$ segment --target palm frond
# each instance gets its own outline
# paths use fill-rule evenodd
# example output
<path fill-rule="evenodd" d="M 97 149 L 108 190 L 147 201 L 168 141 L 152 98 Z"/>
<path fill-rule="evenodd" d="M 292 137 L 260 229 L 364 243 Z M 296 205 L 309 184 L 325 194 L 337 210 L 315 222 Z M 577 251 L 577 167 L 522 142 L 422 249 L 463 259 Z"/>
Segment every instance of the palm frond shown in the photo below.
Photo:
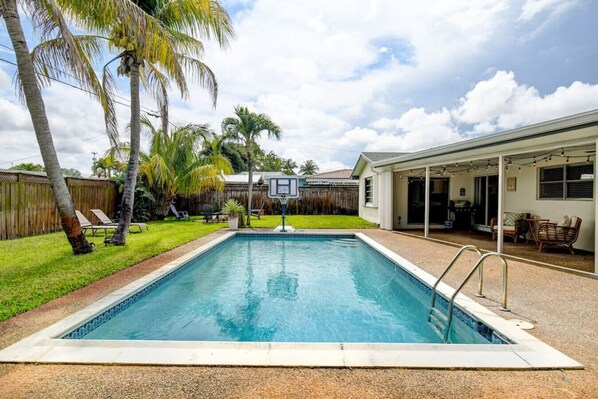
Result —
<path fill-rule="evenodd" d="M 193 36 L 205 37 L 209 39 L 214 38 L 217 40 L 221 47 L 227 47 L 230 41 L 235 35 L 229 15 L 219 1 L 211 0 L 166 0 L 154 16 L 168 27 L 174 30 L 189 32 Z"/>
<path fill-rule="evenodd" d="M 178 56 L 181 63 L 185 69 L 191 72 L 194 79 L 199 82 L 202 87 L 203 88 L 209 91 L 211 98 L 213 107 L 216 107 L 218 92 L 218 84 L 215 76 L 212 70 L 205 64 L 199 60 L 180 54 Z"/>

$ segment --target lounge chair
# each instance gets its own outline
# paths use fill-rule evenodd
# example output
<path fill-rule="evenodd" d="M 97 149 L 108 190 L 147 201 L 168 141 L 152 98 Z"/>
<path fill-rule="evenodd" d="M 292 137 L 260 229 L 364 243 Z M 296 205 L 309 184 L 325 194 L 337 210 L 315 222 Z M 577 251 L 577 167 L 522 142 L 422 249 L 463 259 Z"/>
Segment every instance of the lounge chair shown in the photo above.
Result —
<path fill-rule="evenodd" d="M 173 213 L 174 214 L 177 221 L 182 220 L 190 220 L 190 217 L 187 211 L 178 211 L 173 203 L 171 203 L 170 206 L 170 208 Z"/>
<path fill-rule="evenodd" d="M 118 223 L 109 218 L 102 210 L 98 209 L 91 209 L 90 211 L 99 219 L 102 225 L 113 226 L 118 225 Z M 139 228 L 139 232 L 142 232 L 143 227 L 144 228 L 148 231 L 149 231 L 148 225 L 146 223 L 138 222 L 131 222 L 130 227 L 136 226 L 135 227 Z"/>
<path fill-rule="evenodd" d="M 117 226 L 111 225 L 93 225 L 80 211 L 76 210 L 76 215 L 83 230 L 83 233 L 86 234 L 88 230 L 92 230 L 92 235 L 95 236 L 97 231 L 104 231 L 106 237 L 108 230 L 116 230 Z"/>
<path fill-rule="evenodd" d="M 573 255 L 575 252 L 573 246 L 579 235 L 580 227 L 582 219 L 573 215 L 571 218 L 566 217 L 559 223 L 543 223 L 538 226 L 538 232 L 537 237 L 539 245 L 539 251 L 541 252 L 547 247 L 566 247 Z"/>
<path fill-rule="evenodd" d="M 215 223 L 219 221 L 218 218 L 218 213 L 214 212 L 213 208 L 212 206 L 208 204 L 204 204 L 202 207 L 202 214 L 204 218 L 204 222 L 207 223 Z"/>
<path fill-rule="evenodd" d="M 257 217 L 259 220 L 261 217 L 261 215 L 263 211 L 265 203 L 263 201 L 260 208 L 257 208 L 251 209 L 250 215 L 253 216 Z"/>

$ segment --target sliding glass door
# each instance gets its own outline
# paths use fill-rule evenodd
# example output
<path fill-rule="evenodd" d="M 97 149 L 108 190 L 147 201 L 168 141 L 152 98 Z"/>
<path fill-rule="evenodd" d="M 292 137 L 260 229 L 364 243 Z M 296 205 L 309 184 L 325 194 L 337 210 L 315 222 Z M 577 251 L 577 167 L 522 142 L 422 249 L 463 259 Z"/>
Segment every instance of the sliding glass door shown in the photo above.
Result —
<path fill-rule="evenodd" d="M 474 209 L 474 218 L 475 224 L 487 226 L 492 218 L 497 217 L 498 201 L 498 175 L 492 175 L 490 176 L 481 176 L 475 178 Z"/>

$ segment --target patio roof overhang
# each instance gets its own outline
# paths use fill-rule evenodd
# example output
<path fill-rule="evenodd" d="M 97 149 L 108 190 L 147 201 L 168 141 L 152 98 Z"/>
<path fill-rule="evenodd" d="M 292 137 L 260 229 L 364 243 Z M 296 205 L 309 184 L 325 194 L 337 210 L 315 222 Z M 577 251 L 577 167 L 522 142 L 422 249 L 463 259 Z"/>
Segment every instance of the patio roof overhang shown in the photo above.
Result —
<path fill-rule="evenodd" d="M 575 150 L 575 157 L 582 157 L 585 151 L 595 151 L 595 146 L 598 135 L 598 110 L 588 112 L 505 132 L 421 151 L 372 163 L 372 166 L 380 170 L 393 170 L 398 171 L 437 166 L 448 168 L 448 165 L 479 167 L 496 166 L 498 157 L 508 157 L 511 162 L 532 163 L 534 156 L 538 159 L 551 156 L 560 156 L 563 150 L 570 153 Z M 585 154 L 594 157 L 595 152 Z"/>

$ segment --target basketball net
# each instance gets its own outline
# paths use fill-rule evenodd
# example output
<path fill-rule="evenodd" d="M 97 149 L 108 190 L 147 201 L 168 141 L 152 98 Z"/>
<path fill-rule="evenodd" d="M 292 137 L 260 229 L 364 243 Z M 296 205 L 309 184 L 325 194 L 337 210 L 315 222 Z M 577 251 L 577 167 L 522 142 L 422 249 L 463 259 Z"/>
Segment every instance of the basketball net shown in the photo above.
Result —
<path fill-rule="evenodd" d="M 282 194 L 277 198 L 280 200 L 281 205 L 286 205 L 288 198 L 287 199 L 286 195 Z"/>

